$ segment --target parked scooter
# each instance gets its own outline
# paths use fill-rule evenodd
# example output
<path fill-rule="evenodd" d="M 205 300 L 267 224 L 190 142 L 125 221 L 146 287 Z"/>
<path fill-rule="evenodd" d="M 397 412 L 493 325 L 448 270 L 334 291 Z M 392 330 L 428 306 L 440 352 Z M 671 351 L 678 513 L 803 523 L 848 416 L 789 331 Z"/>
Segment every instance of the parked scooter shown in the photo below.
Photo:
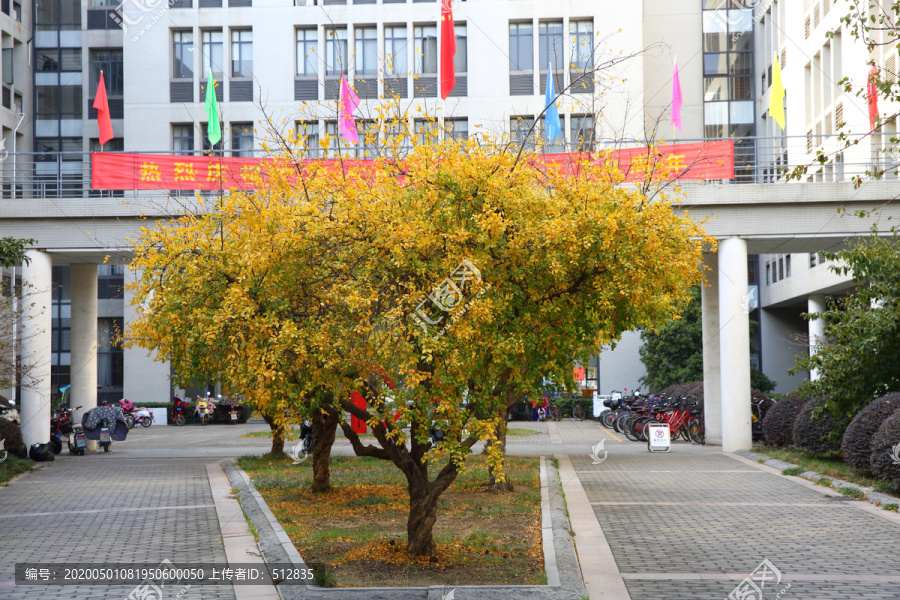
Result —
<path fill-rule="evenodd" d="M 150 427 L 153 423 L 153 415 L 146 407 L 135 407 L 131 402 L 126 399 L 120 399 L 119 404 L 124 416 L 127 426 L 131 429 L 138 425 L 145 427 Z"/>
<path fill-rule="evenodd" d="M 176 425 L 181 426 L 186 423 L 186 416 L 188 409 L 188 401 L 176 396 L 174 399 L 172 409 L 173 420 Z"/>
<path fill-rule="evenodd" d="M 196 405 L 194 417 L 194 421 L 198 422 L 202 425 L 207 425 L 214 410 L 212 398 L 208 396 L 205 398 L 198 397 Z"/>
<path fill-rule="evenodd" d="M 110 451 L 112 441 L 122 441 L 126 439 L 128 431 L 128 427 L 121 409 L 115 406 L 100 406 L 85 413 L 82 418 L 82 428 L 87 439 L 98 441 L 105 453 Z"/>
<path fill-rule="evenodd" d="M 73 411 L 64 403 L 57 407 L 51 417 L 50 441 L 54 454 L 61 454 L 63 438 L 65 439 L 72 455 L 76 453 L 72 448 L 76 425 L 73 425 L 72 418 Z M 84 437 L 80 425 L 77 425 L 82 441 Z M 74 410 L 80 409 L 80 406 Z"/>

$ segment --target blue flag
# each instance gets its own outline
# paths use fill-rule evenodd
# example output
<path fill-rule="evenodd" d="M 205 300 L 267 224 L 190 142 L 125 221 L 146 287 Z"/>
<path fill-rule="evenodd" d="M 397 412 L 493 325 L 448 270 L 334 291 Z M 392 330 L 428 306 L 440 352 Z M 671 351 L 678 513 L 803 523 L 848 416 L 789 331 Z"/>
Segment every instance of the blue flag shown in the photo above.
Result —
<path fill-rule="evenodd" d="M 548 63 L 548 67 L 547 80 L 545 94 L 545 106 L 546 108 L 544 116 L 548 135 L 548 140 L 551 144 L 555 138 L 561 134 L 559 114 L 555 102 L 556 94 L 554 89 L 552 69 L 552 63 Z"/>

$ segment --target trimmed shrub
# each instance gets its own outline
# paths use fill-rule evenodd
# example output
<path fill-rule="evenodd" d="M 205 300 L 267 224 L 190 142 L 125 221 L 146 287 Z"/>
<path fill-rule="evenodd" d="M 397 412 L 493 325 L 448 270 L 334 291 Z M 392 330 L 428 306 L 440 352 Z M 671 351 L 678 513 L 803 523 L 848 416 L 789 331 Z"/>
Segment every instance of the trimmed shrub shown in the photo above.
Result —
<path fill-rule="evenodd" d="M 4 418 L 0 418 L 0 439 L 4 440 L 4 446 L 5 450 L 12 454 L 21 458 L 26 458 L 28 454 L 21 433 L 19 425 Z"/>
<path fill-rule="evenodd" d="M 884 421 L 872 438 L 870 449 L 870 470 L 876 477 L 891 481 L 896 489 L 900 487 L 900 457 L 896 456 L 900 453 L 893 449 L 900 444 L 900 411 L 896 411 Z"/>
<path fill-rule="evenodd" d="M 795 419 L 809 398 L 794 395 L 790 395 L 783 398 L 768 410 L 762 424 L 763 434 L 767 445 L 778 446 L 793 444 L 793 430 Z"/>
<path fill-rule="evenodd" d="M 817 419 L 813 419 L 813 412 L 824 406 L 824 398 L 815 398 L 805 403 L 795 419 L 793 429 L 793 447 L 817 454 L 840 451 L 840 445 L 837 441 L 827 438 L 835 428 L 836 424 L 830 414 L 825 412 Z"/>
<path fill-rule="evenodd" d="M 846 430 L 842 442 L 842 457 L 844 463 L 854 468 L 866 471 L 870 469 L 871 442 L 873 437 L 885 420 L 900 408 L 900 393 L 891 393 L 875 400 L 858 413 Z"/>

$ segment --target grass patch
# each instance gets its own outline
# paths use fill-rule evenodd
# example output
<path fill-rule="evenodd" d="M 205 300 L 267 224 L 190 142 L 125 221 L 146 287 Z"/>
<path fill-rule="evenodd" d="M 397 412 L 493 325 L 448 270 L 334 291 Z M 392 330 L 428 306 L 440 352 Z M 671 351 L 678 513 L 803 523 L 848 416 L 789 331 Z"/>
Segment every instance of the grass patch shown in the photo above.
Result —
<path fill-rule="evenodd" d="M 827 477 L 820 477 L 815 483 L 820 486 L 829 487 L 831 483 L 831 479 Z"/>
<path fill-rule="evenodd" d="M 272 434 L 271 430 L 264 430 L 266 431 L 249 432 L 242 435 L 243 438 L 265 438 L 270 439 L 272 438 Z M 291 431 L 290 436 L 298 440 L 301 432 L 299 427 L 294 427 Z M 359 434 L 359 438 L 374 438 L 374 434 Z M 339 428 L 336 433 L 336 438 L 340 439 L 342 438 L 346 439 Z"/>
<path fill-rule="evenodd" d="M 782 470 L 781 474 L 791 476 L 798 476 L 807 471 L 801 467 L 789 467 L 791 468 L 786 468 Z"/>
<path fill-rule="evenodd" d="M 245 456 L 236 461 L 247 473 L 307 563 L 314 566 L 316 584 L 326 587 L 461 585 L 538 584 L 545 582 L 541 533 L 539 458 L 506 457 L 506 474 L 515 487 L 515 493 L 494 493 L 483 487 L 488 478 L 484 456 L 472 456 L 466 461 L 467 469 L 440 498 L 434 533 L 437 546 L 436 561 L 411 557 L 406 552 L 406 522 L 409 510 L 405 476 L 391 463 L 371 458 L 334 457 L 330 458 L 332 491 L 326 494 L 310 494 L 311 460 L 295 466 L 289 460 Z"/>
<path fill-rule="evenodd" d="M 850 467 L 842 462 L 839 453 L 824 455 L 818 455 L 793 449 L 763 447 L 759 447 L 754 450 L 773 458 L 799 465 L 803 471 L 813 471 L 832 478 L 839 479 L 851 482 L 862 487 L 868 487 L 889 495 L 900 497 L 897 490 L 892 487 L 891 483 L 877 479 L 866 473 Z"/>
<path fill-rule="evenodd" d="M 529 429 L 521 428 L 507 428 L 507 436 L 525 436 L 534 435 L 538 433 L 537 431 Z"/>
<path fill-rule="evenodd" d="M 6 458 L 0 465 L 0 485 L 4 484 L 19 474 L 33 470 L 34 462 L 29 459 L 23 459 L 8 453 Z"/>
<path fill-rule="evenodd" d="M 898 507 L 900 507 L 897 503 L 890 503 L 883 505 L 884 510 L 890 510 L 888 511 L 898 512 Z"/>
<path fill-rule="evenodd" d="M 837 491 L 846 496 L 853 497 L 859 499 L 865 499 L 865 493 L 861 490 L 854 487 L 844 486 L 837 488 Z"/>

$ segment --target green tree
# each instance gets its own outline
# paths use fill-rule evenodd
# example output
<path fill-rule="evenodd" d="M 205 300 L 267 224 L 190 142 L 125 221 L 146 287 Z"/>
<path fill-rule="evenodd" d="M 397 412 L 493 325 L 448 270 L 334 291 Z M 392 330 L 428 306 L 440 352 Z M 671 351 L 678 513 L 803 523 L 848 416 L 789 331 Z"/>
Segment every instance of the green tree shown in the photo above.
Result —
<path fill-rule="evenodd" d="M 829 300 L 825 312 L 808 315 L 809 319 L 825 319 L 825 343 L 819 342 L 811 356 L 800 356 L 792 372 L 800 372 L 815 369 L 819 375 L 818 380 L 805 383 L 811 393 L 826 398 L 825 408 L 837 419 L 838 429 L 835 435 L 840 434 L 858 412 L 876 398 L 888 393 L 900 390 L 900 267 L 900 240 L 896 234 L 889 238 L 880 238 L 873 232 L 873 236 L 853 241 L 848 249 L 828 255 L 831 261 L 840 261 L 829 268 L 841 275 L 851 274 L 857 286 L 851 294 Z"/>
<path fill-rule="evenodd" d="M 703 380 L 703 342 L 700 287 L 696 286 L 690 289 L 690 298 L 679 318 L 670 321 L 655 329 L 642 330 L 641 337 L 643 344 L 639 352 L 647 373 L 641 380 L 642 384 L 658 391 L 673 385 Z M 761 370 L 751 366 L 751 388 L 766 393 L 770 392 L 776 387 L 776 382 L 767 377 Z M 751 352 L 755 351 L 753 332 L 759 324 L 751 319 Z"/>
<path fill-rule="evenodd" d="M 9 268 L 20 263 L 26 264 L 30 263 L 30 259 L 25 255 L 26 245 L 35 244 L 36 240 L 28 238 L 29 239 L 22 238 L 4 237 L 0 239 L 0 264 L 5 268 Z"/>

